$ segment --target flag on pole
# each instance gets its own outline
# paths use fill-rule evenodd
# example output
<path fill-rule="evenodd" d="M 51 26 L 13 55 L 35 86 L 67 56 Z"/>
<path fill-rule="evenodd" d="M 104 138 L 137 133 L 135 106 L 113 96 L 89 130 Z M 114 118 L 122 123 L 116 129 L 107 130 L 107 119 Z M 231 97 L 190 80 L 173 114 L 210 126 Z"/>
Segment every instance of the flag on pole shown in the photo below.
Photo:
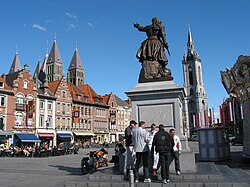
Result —
<path fill-rule="evenodd" d="M 204 125 L 207 126 L 207 113 L 208 112 L 204 111 Z"/>
<path fill-rule="evenodd" d="M 219 121 L 221 123 L 223 123 L 223 119 L 222 106 L 219 106 L 219 110 L 220 114 Z"/>
<path fill-rule="evenodd" d="M 197 115 L 197 125 L 199 128 L 201 124 L 200 123 L 200 112 L 198 112 Z"/>
<path fill-rule="evenodd" d="M 209 117 L 209 124 L 212 125 L 212 111 L 210 107 L 209 112 L 210 116 Z"/>

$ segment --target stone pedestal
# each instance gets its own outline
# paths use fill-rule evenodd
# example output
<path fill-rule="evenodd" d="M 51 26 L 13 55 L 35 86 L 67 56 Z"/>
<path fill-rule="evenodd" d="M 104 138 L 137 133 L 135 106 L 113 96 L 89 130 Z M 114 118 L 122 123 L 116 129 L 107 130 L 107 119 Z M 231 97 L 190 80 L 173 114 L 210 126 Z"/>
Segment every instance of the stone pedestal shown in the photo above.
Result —
<path fill-rule="evenodd" d="M 176 133 L 180 138 L 182 145 L 182 155 L 180 156 L 181 172 L 193 172 L 196 170 L 195 165 L 195 158 L 194 154 L 190 149 L 186 138 L 183 134 L 182 106 L 182 102 L 184 99 L 185 94 L 184 92 L 184 88 L 178 86 L 171 81 L 162 81 L 158 82 L 140 83 L 131 89 L 125 92 L 132 102 L 132 118 L 137 121 L 146 121 L 146 127 L 149 129 L 152 123 L 154 123 L 158 126 L 159 124 L 163 124 L 165 126 L 165 130 L 168 131 L 172 128 L 175 128 Z M 171 170 L 174 171 L 174 164 L 171 165 Z"/>

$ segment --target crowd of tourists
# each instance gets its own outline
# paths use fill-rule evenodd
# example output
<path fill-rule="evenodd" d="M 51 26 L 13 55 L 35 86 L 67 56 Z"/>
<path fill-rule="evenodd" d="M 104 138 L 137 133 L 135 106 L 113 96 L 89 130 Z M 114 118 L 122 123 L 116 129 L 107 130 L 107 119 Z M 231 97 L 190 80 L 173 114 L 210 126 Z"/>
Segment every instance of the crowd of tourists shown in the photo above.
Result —
<path fill-rule="evenodd" d="M 139 127 L 137 127 L 137 122 L 131 119 L 129 126 L 125 130 L 126 147 L 127 155 L 127 163 L 126 167 L 127 171 L 126 176 L 129 177 L 129 171 L 132 170 L 134 174 L 134 181 L 135 183 L 139 182 L 139 170 L 142 159 L 143 166 L 144 182 L 151 182 L 149 173 L 149 169 L 151 169 L 153 175 L 157 173 L 157 169 L 161 167 L 161 173 L 162 183 L 170 183 L 169 170 L 169 166 L 174 159 L 175 161 L 175 166 L 176 174 L 180 176 L 180 167 L 179 156 L 181 153 L 181 144 L 180 139 L 175 133 L 175 129 L 170 129 L 170 132 L 165 131 L 163 123 L 159 125 L 159 130 L 157 131 L 156 124 L 152 124 L 150 131 L 145 131 L 146 124 L 143 120 L 139 122 Z"/>
<path fill-rule="evenodd" d="M 63 143 L 56 146 L 52 147 L 47 144 L 35 145 L 30 145 L 10 146 L 6 145 L 8 144 L 2 145 L 0 147 L 0 157 L 39 157 L 58 156 L 68 154 L 78 154 L 79 152 L 79 146 L 74 145 L 74 144 L 67 143 Z"/>

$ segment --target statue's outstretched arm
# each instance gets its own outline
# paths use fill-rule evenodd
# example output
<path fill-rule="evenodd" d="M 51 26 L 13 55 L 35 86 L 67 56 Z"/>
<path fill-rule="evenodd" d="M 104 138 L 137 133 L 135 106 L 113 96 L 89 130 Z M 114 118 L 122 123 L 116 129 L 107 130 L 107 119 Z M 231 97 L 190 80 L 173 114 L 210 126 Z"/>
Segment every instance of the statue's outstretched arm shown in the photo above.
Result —
<path fill-rule="evenodd" d="M 140 31 L 146 32 L 145 31 L 145 27 L 144 27 L 137 23 L 134 23 L 134 27 L 138 29 Z"/>

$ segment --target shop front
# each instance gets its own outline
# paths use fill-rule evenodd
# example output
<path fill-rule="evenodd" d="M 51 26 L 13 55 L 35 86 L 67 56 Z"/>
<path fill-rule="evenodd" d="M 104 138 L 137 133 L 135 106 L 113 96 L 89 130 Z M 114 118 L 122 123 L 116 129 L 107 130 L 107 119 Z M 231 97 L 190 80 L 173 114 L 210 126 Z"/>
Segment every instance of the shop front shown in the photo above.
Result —
<path fill-rule="evenodd" d="M 19 147 L 27 145 L 36 145 L 37 143 L 41 143 L 41 140 L 35 135 L 37 134 L 27 133 L 16 133 L 15 135 L 14 133 L 13 142 L 13 146 L 19 146 Z"/>
<path fill-rule="evenodd" d="M 74 131 L 73 133 L 74 135 L 75 143 L 79 145 L 83 145 L 84 143 L 87 144 L 91 144 L 94 136 L 95 136 L 95 134 L 91 132 L 84 132 Z"/>
<path fill-rule="evenodd" d="M 74 142 L 74 138 L 72 132 L 66 131 L 59 131 L 61 132 L 57 132 L 57 145 L 63 142 L 69 142 L 73 143 Z"/>
<path fill-rule="evenodd" d="M 48 147 L 54 147 L 55 145 L 54 140 L 53 142 L 54 138 L 54 133 L 38 133 L 39 139 L 41 140 L 41 144 L 46 144 L 50 146 Z"/>

